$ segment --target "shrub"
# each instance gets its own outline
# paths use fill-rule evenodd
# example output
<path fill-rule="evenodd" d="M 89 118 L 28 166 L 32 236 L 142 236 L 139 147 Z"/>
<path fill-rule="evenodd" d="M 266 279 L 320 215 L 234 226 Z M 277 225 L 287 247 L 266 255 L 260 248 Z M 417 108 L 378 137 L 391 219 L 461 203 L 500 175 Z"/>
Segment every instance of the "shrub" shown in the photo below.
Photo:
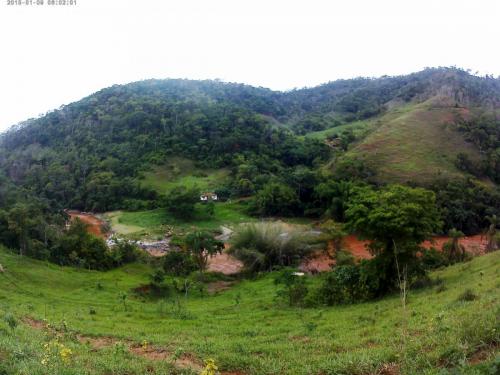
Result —
<path fill-rule="evenodd" d="M 168 252 L 163 258 L 163 268 L 166 273 L 175 276 L 185 276 L 196 270 L 197 266 L 193 259 L 188 252 L 179 250 L 174 250 Z"/>
<path fill-rule="evenodd" d="M 160 287 L 163 282 L 164 282 L 165 278 L 165 272 L 161 269 L 156 269 L 150 276 L 150 285 L 154 287 Z"/>
<path fill-rule="evenodd" d="M 119 266 L 125 264 L 131 263 L 137 260 L 141 257 L 142 253 L 138 248 L 136 244 L 131 241 L 126 240 L 122 239 L 115 239 L 114 242 L 115 244 L 110 251 L 109 255 L 112 260 L 113 266 Z"/>
<path fill-rule="evenodd" d="M 12 330 L 13 330 L 17 327 L 18 323 L 18 322 L 14 315 L 10 313 L 8 313 L 4 316 L 4 320 L 10 328 Z"/>
<path fill-rule="evenodd" d="M 421 260 L 422 264 L 425 269 L 430 270 L 440 268 L 448 265 L 448 261 L 446 256 L 441 252 L 440 252 L 434 248 L 428 249 L 430 250 L 424 249 L 422 251 L 422 255 Z"/>
<path fill-rule="evenodd" d="M 289 306 L 304 306 L 304 301 L 308 293 L 308 289 L 305 276 L 301 276 L 292 269 L 288 268 L 279 273 L 274 281 L 276 285 L 283 285 L 283 288 L 278 290 L 276 295 L 278 299 L 286 300 Z"/>
<path fill-rule="evenodd" d="M 471 289 L 467 289 L 461 294 L 460 294 L 457 300 L 463 302 L 467 302 L 476 300 L 478 297 Z"/>
<path fill-rule="evenodd" d="M 320 287 L 319 290 L 318 296 L 322 303 L 330 306 L 331 305 L 355 302 L 364 298 L 360 283 L 361 279 L 360 266 L 353 265 L 337 266 L 334 270 L 326 274 Z"/>
<path fill-rule="evenodd" d="M 283 267 L 292 266 L 311 253 L 314 248 L 312 244 L 312 240 L 310 236 L 302 231 L 288 228 L 285 225 L 277 223 L 260 223 L 243 225 L 238 228 L 233 236 L 231 246 L 229 252 L 244 263 L 246 269 L 251 272 L 265 271 L 269 271 L 278 266 Z"/>
<path fill-rule="evenodd" d="M 340 250 L 335 253 L 335 265 L 338 266 L 350 266 L 355 265 L 355 259 L 353 255 L 349 252 L 344 250 Z"/>

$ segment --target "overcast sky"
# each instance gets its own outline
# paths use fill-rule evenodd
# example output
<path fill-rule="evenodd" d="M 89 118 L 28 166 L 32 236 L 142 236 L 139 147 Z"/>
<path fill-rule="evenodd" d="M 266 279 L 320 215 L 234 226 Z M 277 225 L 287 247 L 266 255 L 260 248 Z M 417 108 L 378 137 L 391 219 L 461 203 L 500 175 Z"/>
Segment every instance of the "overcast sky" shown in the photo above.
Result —
<path fill-rule="evenodd" d="M 323 0 L 90 0 L 77 0 L 77 6 L 12 6 L 0 0 L 0 129 L 79 99 L 107 86 L 150 78 L 165 78 L 220 79 L 283 90 L 313 85 L 341 78 L 404 74 L 430 66 L 458 66 L 485 74 L 500 75 L 500 0 Z"/>

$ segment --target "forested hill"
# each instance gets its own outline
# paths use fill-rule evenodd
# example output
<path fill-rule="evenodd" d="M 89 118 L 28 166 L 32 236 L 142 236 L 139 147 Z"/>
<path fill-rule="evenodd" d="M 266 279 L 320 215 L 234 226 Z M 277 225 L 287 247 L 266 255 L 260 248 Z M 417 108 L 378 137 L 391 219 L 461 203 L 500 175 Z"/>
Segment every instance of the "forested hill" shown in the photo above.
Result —
<path fill-rule="evenodd" d="M 456 68 L 427 69 L 407 76 L 340 80 L 312 88 L 281 92 L 239 84 L 209 81 L 171 80 L 150 80 L 107 88 L 79 101 L 13 127 L 0 137 L 0 178 L 5 182 L 0 193 L 1 205 L 5 206 L 20 196 L 35 196 L 56 206 L 101 210 L 124 207 L 124 198 L 139 200 L 155 200 L 155 193 L 140 184 L 138 177 L 143 169 L 155 164 L 160 165 L 174 155 L 195 160 L 198 165 L 212 168 L 231 167 L 235 178 L 252 186 L 250 193 L 262 185 L 262 181 L 273 177 L 282 181 L 289 171 L 300 167 L 313 171 L 333 160 L 333 171 L 347 159 L 348 166 L 344 168 L 342 178 L 370 178 L 379 174 L 378 183 L 399 173 L 399 167 L 391 169 L 392 175 L 369 160 L 373 154 L 394 156 L 394 151 L 376 137 L 385 137 L 380 128 L 367 126 L 359 135 L 349 129 L 351 124 L 372 119 L 404 132 L 400 121 L 392 125 L 394 118 L 384 117 L 403 107 L 407 112 L 445 108 L 446 116 L 435 119 L 441 124 L 443 117 L 453 124 L 454 146 L 447 164 L 444 157 L 443 170 L 490 181 L 500 182 L 500 152 L 499 135 L 500 81 L 491 77 L 477 77 Z M 325 136 L 308 136 L 330 130 L 335 131 Z M 241 174 L 241 166 L 246 166 L 253 173 Z M 460 150 L 462 143 L 466 152 Z"/>

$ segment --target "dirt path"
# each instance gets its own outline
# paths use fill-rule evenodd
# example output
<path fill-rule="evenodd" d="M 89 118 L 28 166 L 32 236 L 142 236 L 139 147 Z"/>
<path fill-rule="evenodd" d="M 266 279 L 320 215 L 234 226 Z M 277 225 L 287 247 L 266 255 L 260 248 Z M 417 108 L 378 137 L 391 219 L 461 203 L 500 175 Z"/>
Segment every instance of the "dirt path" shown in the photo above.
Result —
<path fill-rule="evenodd" d="M 88 232 L 102 238 L 107 238 L 107 233 L 102 232 L 102 227 L 105 223 L 104 221 L 98 218 L 93 214 L 78 212 L 80 211 L 69 210 L 67 212 L 70 217 L 70 220 L 79 219 L 83 222 L 88 225 Z"/>
<path fill-rule="evenodd" d="M 76 334 L 77 340 L 82 344 L 90 346 L 94 350 L 100 350 L 115 345 L 124 344 L 129 352 L 135 355 L 154 361 L 171 361 L 174 366 L 181 369 L 190 369 L 196 372 L 200 372 L 203 368 L 203 362 L 190 353 L 184 353 L 179 356 L 165 348 L 153 345 L 147 342 L 137 343 L 130 340 L 117 338 L 109 336 L 89 336 L 81 334 Z M 34 319 L 26 316 L 22 321 L 34 329 L 41 330 L 47 330 L 58 333 L 57 329 L 48 326 L 46 322 Z M 231 373 L 221 373 L 226 375 Z"/>
<path fill-rule="evenodd" d="M 174 366 L 179 369 L 188 369 L 199 374 L 204 368 L 204 362 L 191 353 L 187 352 L 179 354 L 172 351 L 164 347 L 158 346 L 144 341 L 140 343 L 127 339 L 121 339 L 110 336 L 91 336 L 73 332 L 80 343 L 89 347 L 96 351 L 116 345 L 124 345 L 131 354 L 145 358 L 152 361 L 168 361 Z M 44 320 L 34 319 L 28 315 L 21 319 L 23 323 L 37 330 L 44 330 L 57 335 L 62 335 L 62 331 L 50 325 Z M 219 375 L 246 375 L 241 371 L 237 370 L 235 371 L 220 371 Z M 224 287 L 229 287 L 229 285 L 224 285 Z"/>

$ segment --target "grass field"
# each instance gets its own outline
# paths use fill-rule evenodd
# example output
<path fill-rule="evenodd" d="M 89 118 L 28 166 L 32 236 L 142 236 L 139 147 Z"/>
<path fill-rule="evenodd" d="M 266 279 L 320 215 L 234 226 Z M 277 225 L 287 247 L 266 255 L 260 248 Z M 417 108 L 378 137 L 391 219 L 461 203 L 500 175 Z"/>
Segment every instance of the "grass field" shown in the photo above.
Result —
<path fill-rule="evenodd" d="M 461 109 L 449 107 L 434 107 L 429 103 L 423 103 L 418 105 L 409 105 L 391 110 L 379 120 L 381 124 L 364 139 L 347 153 L 346 157 L 361 157 L 372 168 L 377 171 L 377 179 L 386 182 L 429 181 L 439 177 L 451 177 L 464 175 L 454 165 L 456 155 L 460 152 L 468 154 L 471 160 L 479 159 L 479 153 L 473 146 L 465 141 L 460 133 L 454 129 L 453 122 L 454 116 L 461 114 Z"/>
<path fill-rule="evenodd" d="M 186 188 L 197 186 L 201 191 L 206 190 L 211 190 L 222 185 L 229 174 L 229 170 L 225 169 L 203 169 L 195 167 L 194 162 L 188 159 L 177 157 L 171 157 L 169 162 L 162 166 L 155 166 L 152 171 L 143 172 L 144 177 L 142 183 L 156 190 L 161 193 L 167 192 L 175 187 L 180 186 Z"/>
<path fill-rule="evenodd" d="M 307 133 L 304 137 L 309 138 L 321 140 L 325 139 L 329 136 L 335 134 L 340 135 L 344 131 L 351 130 L 356 138 L 362 137 L 375 127 L 377 123 L 377 119 L 370 119 L 368 120 L 360 121 L 356 121 L 319 131 Z"/>
<path fill-rule="evenodd" d="M 164 209 L 159 209 L 146 211 L 130 212 L 118 211 L 106 213 L 105 217 L 109 219 L 111 223 L 113 231 L 119 234 L 138 237 L 164 233 L 165 226 L 171 226 L 183 230 L 195 227 L 201 229 L 213 230 L 218 228 L 222 225 L 233 225 L 256 220 L 244 212 L 244 206 L 240 201 L 215 202 L 213 216 L 208 215 L 205 209 L 205 205 L 201 203 L 196 205 L 193 218 L 187 221 L 180 220 L 173 217 Z"/>
<path fill-rule="evenodd" d="M 275 300 L 276 289 L 272 274 L 254 280 L 239 281 L 228 290 L 212 295 L 202 295 L 195 290 L 186 298 L 173 295 L 163 300 L 151 300 L 135 297 L 131 290 L 148 282 L 151 270 L 145 265 L 135 264 L 107 272 L 88 271 L 61 267 L 21 257 L 0 248 L 0 262 L 5 270 L 0 275 L 0 374 L 140 374 L 199 373 L 204 359 L 213 358 L 224 374 L 494 374 L 493 359 L 498 352 L 500 301 L 500 251 L 435 272 L 431 277 L 443 279 L 440 285 L 410 292 L 407 312 L 403 313 L 398 296 L 393 296 L 379 301 L 348 306 L 303 309 L 286 307 Z M 50 349 L 55 341 L 73 352 L 65 361 Z M 46 320 L 53 328 L 43 329 L 43 324 L 32 320 L 30 325 L 21 321 L 27 317 Z M 466 289 L 471 289 L 477 298 L 467 301 L 459 299 Z M 318 283 L 318 276 L 308 277 L 309 284 Z M 17 328 L 10 329 L 8 322 L 18 322 Z M 45 357 L 50 359 L 48 364 L 42 364 Z"/>

